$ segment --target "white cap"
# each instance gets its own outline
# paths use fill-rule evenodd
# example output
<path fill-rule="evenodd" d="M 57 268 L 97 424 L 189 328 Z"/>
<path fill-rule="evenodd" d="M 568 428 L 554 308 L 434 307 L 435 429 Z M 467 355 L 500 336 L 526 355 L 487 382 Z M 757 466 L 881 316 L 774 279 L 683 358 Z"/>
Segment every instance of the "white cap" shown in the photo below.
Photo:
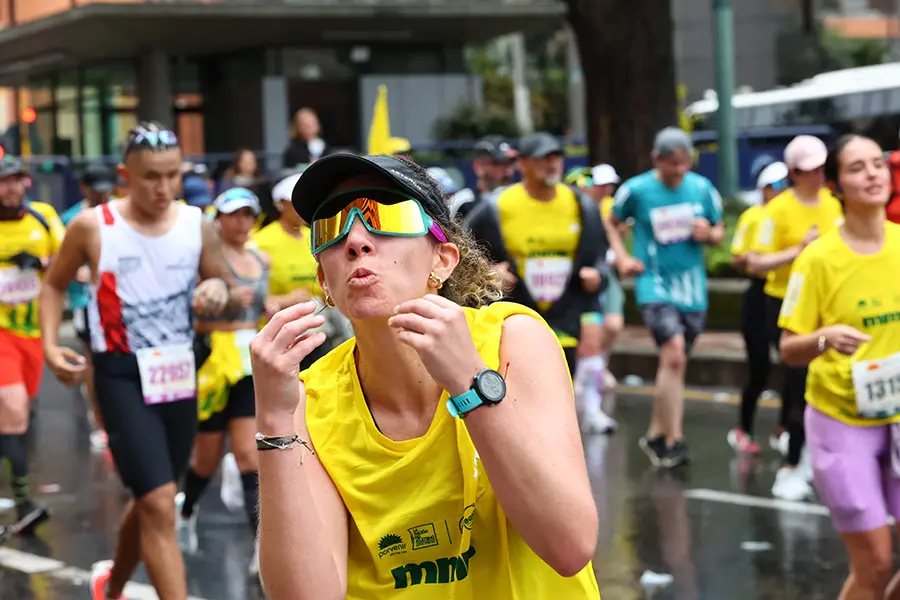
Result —
<path fill-rule="evenodd" d="M 252 191 L 242 187 L 235 187 L 221 193 L 214 201 L 213 206 L 217 213 L 224 214 L 230 214 L 243 208 L 250 208 L 256 216 L 261 213 L 261 207 L 258 199 Z"/>
<path fill-rule="evenodd" d="M 796 169 L 802 171 L 813 171 L 823 166 L 826 161 L 828 150 L 824 142 L 816 137 L 808 135 L 801 135 L 794 138 L 785 148 L 784 152 L 785 162 L 790 169 Z"/>
<path fill-rule="evenodd" d="M 288 176 L 275 185 L 272 192 L 272 200 L 276 207 L 280 207 L 280 202 L 285 201 L 290 202 L 292 198 L 292 194 L 295 187 L 301 176 L 299 173 Z"/>
<path fill-rule="evenodd" d="M 756 184 L 757 189 L 761 190 L 787 178 L 789 174 L 789 170 L 786 164 L 782 162 L 774 162 L 763 169 L 758 176 Z"/>
<path fill-rule="evenodd" d="M 597 185 L 618 184 L 621 180 L 613 166 L 606 163 L 594 166 L 591 173 L 593 185 Z"/>

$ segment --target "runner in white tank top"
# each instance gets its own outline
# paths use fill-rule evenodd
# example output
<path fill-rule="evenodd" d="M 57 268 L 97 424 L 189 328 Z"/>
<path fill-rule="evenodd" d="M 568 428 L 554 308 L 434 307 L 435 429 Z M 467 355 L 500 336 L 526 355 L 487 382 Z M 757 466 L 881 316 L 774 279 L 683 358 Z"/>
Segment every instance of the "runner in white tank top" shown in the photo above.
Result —
<path fill-rule="evenodd" d="M 76 216 L 68 230 L 58 257 L 45 281 L 40 318 L 46 362 L 63 383 L 73 386 L 84 372 L 84 357 L 58 344 L 58 331 L 62 316 L 64 292 L 80 266 L 89 263 L 92 275 L 92 295 L 89 310 L 97 401 L 109 436 L 109 447 L 124 484 L 130 489 L 135 499 L 129 503 L 119 535 L 115 560 L 95 564 L 91 585 L 94 600 L 118 599 L 142 556 L 160 598 L 187 598 L 186 572 L 174 529 L 176 484 L 187 467 L 197 428 L 196 376 L 191 313 L 217 315 L 238 297 L 228 291 L 233 284 L 211 221 L 202 218 L 199 210 L 173 202 L 181 186 L 181 155 L 175 134 L 155 123 L 143 123 L 128 134 L 121 171 L 128 184 L 128 197 Z"/>

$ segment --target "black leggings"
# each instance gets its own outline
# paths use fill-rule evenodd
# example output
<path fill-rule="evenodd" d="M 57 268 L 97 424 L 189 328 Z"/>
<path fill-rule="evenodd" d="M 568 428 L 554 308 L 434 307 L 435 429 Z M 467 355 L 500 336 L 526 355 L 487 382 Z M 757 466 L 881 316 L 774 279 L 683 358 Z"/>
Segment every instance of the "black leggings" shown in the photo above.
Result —
<path fill-rule="evenodd" d="M 755 415 L 759 398 L 768 385 L 771 369 L 769 324 L 766 317 L 767 300 L 763 290 L 765 281 L 761 279 L 752 278 L 749 286 L 742 296 L 741 323 L 741 332 L 745 342 L 748 365 L 748 376 L 742 391 L 742 397 L 739 412 L 741 429 L 749 435 L 753 435 Z M 786 412 L 782 409 L 782 427 Z"/>
<path fill-rule="evenodd" d="M 795 466 L 799 464 L 801 452 L 805 442 L 804 414 L 806 406 L 805 395 L 807 372 L 807 367 L 785 367 L 785 380 L 782 395 L 782 423 L 789 433 L 790 439 L 786 463 L 790 466 Z M 776 345 L 780 342 L 781 331 L 777 323 L 783 300 L 768 296 L 766 308 L 771 342 Z"/>

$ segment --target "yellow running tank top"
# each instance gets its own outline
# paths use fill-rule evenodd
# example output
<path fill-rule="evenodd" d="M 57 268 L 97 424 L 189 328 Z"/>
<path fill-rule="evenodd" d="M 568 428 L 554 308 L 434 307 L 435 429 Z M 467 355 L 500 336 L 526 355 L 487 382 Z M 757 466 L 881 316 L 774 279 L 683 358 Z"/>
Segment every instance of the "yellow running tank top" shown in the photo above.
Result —
<path fill-rule="evenodd" d="M 355 339 L 347 340 L 300 375 L 307 389 L 307 427 L 318 456 L 335 485 L 349 513 L 348 599 L 459 600 L 564 600 L 599 599 L 599 590 L 591 564 L 571 578 L 562 577 L 535 554 L 507 519 L 495 495 L 462 419 L 453 419 L 444 407 L 448 394 L 444 391 L 428 431 L 420 438 L 393 442 L 378 431 L 361 390 L 354 358 Z M 526 314 L 542 321 L 540 315 L 518 304 L 500 302 L 480 309 L 464 309 L 475 345 L 488 368 L 504 371 L 498 364 L 501 332 L 504 319 L 514 314 Z"/>

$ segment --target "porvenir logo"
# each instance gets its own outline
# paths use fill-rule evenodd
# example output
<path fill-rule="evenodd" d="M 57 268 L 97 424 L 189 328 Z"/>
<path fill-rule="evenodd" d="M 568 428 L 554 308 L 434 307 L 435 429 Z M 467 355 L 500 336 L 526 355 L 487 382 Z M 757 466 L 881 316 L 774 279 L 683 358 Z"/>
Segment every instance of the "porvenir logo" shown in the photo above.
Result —
<path fill-rule="evenodd" d="M 387 534 L 381 538 L 378 544 L 378 557 L 381 558 L 384 556 L 391 556 L 407 552 L 407 548 L 406 544 L 400 536 L 396 534 Z"/>

